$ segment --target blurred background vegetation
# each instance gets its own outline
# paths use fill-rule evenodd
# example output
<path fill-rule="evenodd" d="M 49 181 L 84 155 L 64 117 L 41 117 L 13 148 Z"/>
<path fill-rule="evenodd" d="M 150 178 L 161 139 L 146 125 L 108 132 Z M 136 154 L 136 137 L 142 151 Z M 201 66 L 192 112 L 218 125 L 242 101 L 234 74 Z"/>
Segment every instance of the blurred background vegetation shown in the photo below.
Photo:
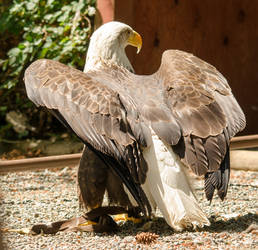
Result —
<path fill-rule="evenodd" d="M 59 0 L 8 0 L 0 0 L 0 142 L 11 142 L 17 140 L 29 138 L 42 139 L 48 139 L 54 134 L 59 134 L 66 131 L 46 110 L 37 107 L 29 101 L 26 95 L 23 79 L 24 72 L 30 63 L 39 58 L 47 58 L 56 60 L 79 69 L 83 69 L 85 58 L 90 36 L 93 30 L 93 18 L 95 14 L 95 0 L 79 0 L 75 1 Z"/>

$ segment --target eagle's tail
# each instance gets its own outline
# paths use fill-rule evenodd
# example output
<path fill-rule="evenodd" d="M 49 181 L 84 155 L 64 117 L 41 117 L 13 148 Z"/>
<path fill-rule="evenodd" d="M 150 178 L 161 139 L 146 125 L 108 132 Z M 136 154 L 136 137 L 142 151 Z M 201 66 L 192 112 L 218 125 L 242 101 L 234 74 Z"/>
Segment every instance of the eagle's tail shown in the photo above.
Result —
<path fill-rule="evenodd" d="M 170 167 L 162 171 L 161 175 L 161 179 L 163 183 L 164 192 L 164 196 L 158 197 L 158 199 L 162 199 L 161 203 L 163 203 L 163 214 L 168 224 L 175 229 L 180 231 L 186 228 L 191 227 L 202 227 L 206 225 L 211 225 L 205 214 L 201 209 L 198 204 L 193 194 L 190 186 L 187 180 L 187 178 L 182 169 L 179 173 Z M 176 178 L 178 182 L 173 182 Z M 168 175 L 170 177 L 168 180 Z"/>
<path fill-rule="evenodd" d="M 164 217 L 167 223 L 176 230 L 182 230 L 188 227 L 202 227 L 205 225 L 209 225 L 210 223 L 206 216 L 199 206 L 191 188 L 179 157 L 171 150 L 165 147 L 163 143 L 154 136 L 152 136 L 153 141 L 153 145 L 146 149 L 143 153 L 148 165 L 148 169 L 145 187 L 143 187 L 144 191 L 148 191 L 151 195 Z"/>

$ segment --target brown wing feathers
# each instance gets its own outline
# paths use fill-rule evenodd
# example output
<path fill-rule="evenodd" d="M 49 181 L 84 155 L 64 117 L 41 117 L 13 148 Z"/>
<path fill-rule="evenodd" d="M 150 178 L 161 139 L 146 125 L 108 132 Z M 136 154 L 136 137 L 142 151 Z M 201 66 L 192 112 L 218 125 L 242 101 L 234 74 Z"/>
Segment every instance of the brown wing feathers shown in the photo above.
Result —
<path fill-rule="evenodd" d="M 226 195 L 229 178 L 230 165 L 229 160 L 229 141 L 234 135 L 245 127 L 245 118 L 243 113 L 232 94 L 225 78 L 212 66 L 190 54 L 180 51 L 173 50 L 164 52 L 162 59 L 162 63 L 158 72 L 156 73 L 158 77 L 163 79 L 164 88 L 167 90 L 165 94 L 172 112 L 172 114 L 180 125 L 183 135 L 178 144 L 173 146 L 174 150 L 179 154 L 185 164 L 189 166 L 198 175 L 205 175 L 205 191 L 207 199 L 211 200 L 215 189 L 217 189 L 219 197 L 223 199 Z"/>
<path fill-rule="evenodd" d="M 213 172 L 209 172 L 205 174 L 205 192 L 207 200 L 211 201 L 215 190 L 216 189 L 218 190 L 218 194 L 221 200 L 223 200 L 227 194 L 228 184 L 230 176 L 230 164 L 229 153 L 229 149 L 227 149 L 227 152 L 220 166 L 219 170 L 217 170 Z"/>
<path fill-rule="evenodd" d="M 139 205 L 141 209 L 144 214 L 150 214 L 151 209 L 148 201 L 145 194 L 139 185 L 139 181 L 135 181 L 129 171 L 129 169 L 125 166 L 129 166 L 121 158 L 120 161 L 116 160 L 108 155 L 97 150 L 88 142 L 83 140 L 77 135 L 82 141 L 86 146 L 88 151 L 91 151 L 94 157 L 92 157 L 93 161 L 100 161 L 116 173 L 116 177 L 120 178 L 122 182 L 126 185 L 128 189 L 132 194 Z M 86 207 L 92 207 L 93 205 L 89 200 L 98 190 L 96 200 L 92 202 L 97 202 L 97 205 L 101 205 L 99 202 L 103 194 L 102 194 L 100 189 L 106 188 L 109 195 L 113 192 L 110 188 L 114 186 L 111 185 L 115 185 L 115 183 L 111 184 L 104 182 L 105 186 L 98 185 L 94 190 L 93 185 L 97 185 L 97 182 L 92 180 L 88 188 L 82 190 L 85 186 L 84 181 L 79 179 L 80 188 L 81 192 L 80 197 L 82 201 Z M 87 176 L 90 167 L 92 169 L 92 162 L 85 164 L 85 150 L 84 150 L 82 159 L 79 167 L 78 178 L 82 177 L 86 175 L 88 179 L 93 176 Z M 53 109 L 49 111 L 60 120 L 62 124 L 68 128 L 72 132 L 74 132 L 67 121 L 64 118 L 58 110 Z M 146 178 L 146 174 L 147 168 L 146 163 L 142 164 L 138 174 L 140 183 L 143 183 L 143 178 Z M 113 199 L 122 193 L 123 193 L 123 190 L 118 190 L 119 194 L 116 195 Z M 121 187 L 119 180 L 115 180 L 118 185 L 117 188 Z M 113 174 L 108 173 L 108 177 Z M 93 162 L 96 168 L 96 162 Z M 103 172 L 101 169 L 98 171 Z M 132 173 L 135 174 L 135 171 Z M 98 158 L 99 160 L 95 160 Z M 128 160 L 128 162 L 132 162 Z M 135 163 L 133 166 L 135 167 Z M 130 168 L 131 170 L 134 168 Z M 94 172 L 92 175 L 96 173 Z"/>
<path fill-rule="evenodd" d="M 142 156 L 141 149 L 137 144 L 136 138 L 134 136 L 126 119 L 126 110 L 121 106 L 118 94 L 107 86 L 91 78 L 90 73 L 88 75 L 57 62 L 49 60 L 38 60 L 31 65 L 25 72 L 25 82 L 28 95 L 33 102 L 38 105 L 45 106 L 50 109 L 58 110 L 56 113 L 60 120 L 71 128 L 76 133 L 79 138 L 98 154 L 100 158 L 116 171 L 119 177 L 123 180 L 127 187 L 132 193 L 134 197 L 141 207 L 143 212 L 150 213 L 150 206 L 146 197 L 139 184 L 145 181 L 146 164 Z"/>

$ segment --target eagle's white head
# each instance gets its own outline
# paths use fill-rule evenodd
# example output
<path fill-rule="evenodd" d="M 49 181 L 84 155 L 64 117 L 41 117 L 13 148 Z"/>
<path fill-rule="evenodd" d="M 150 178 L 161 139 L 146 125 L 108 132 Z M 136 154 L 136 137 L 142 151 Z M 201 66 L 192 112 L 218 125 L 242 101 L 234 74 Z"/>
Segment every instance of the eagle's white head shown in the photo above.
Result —
<path fill-rule="evenodd" d="M 112 21 L 101 26 L 92 34 L 86 58 L 86 62 L 84 72 L 95 69 L 101 67 L 102 62 L 110 64 L 116 64 L 124 67 L 133 72 L 132 66 L 127 57 L 125 51 L 125 46 L 130 45 L 137 47 L 137 54 L 140 50 L 142 45 L 142 39 L 140 35 L 136 32 L 129 26 L 120 22 Z"/>

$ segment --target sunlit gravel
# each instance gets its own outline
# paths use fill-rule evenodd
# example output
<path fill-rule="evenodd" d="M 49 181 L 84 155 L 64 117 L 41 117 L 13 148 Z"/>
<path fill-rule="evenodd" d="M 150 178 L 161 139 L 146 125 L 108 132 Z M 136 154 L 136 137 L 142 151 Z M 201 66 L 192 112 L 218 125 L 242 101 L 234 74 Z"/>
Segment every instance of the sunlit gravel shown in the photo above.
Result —
<path fill-rule="evenodd" d="M 46 170 L 34 172 L 27 172 L 11 173 L 0 175 L 1 189 L 0 208 L 1 227 L 3 230 L 3 242 L 6 249 L 128 249 L 254 249 L 258 249 L 257 230 L 244 231 L 252 224 L 258 224 L 258 195 L 257 191 L 258 185 L 258 172 L 231 171 L 231 179 L 227 197 L 225 201 L 221 203 L 216 196 L 211 205 L 205 200 L 203 189 L 203 180 L 196 178 L 194 184 L 198 198 L 201 206 L 208 216 L 211 222 L 211 226 L 200 229 L 181 232 L 175 232 L 167 226 L 163 218 L 159 217 L 152 222 L 148 230 L 159 235 L 157 242 L 150 245 L 136 244 L 135 235 L 143 230 L 140 226 L 137 226 L 127 223 L 121 227 L 120 231 L 113 235 L 82 232 L 74 232 L 66 233 L 60 232 L 55 235 L 39 235 L 35 236 L 5 231 L 5 229 L 12 229 L 29 228 L 34 224 L 43 222 L 46 223 L 81 215 L 78 204 L 76 180 L 76 168 L 71 168 L 67 167 L 53 171 Z M 159 211 L 156 215 L 160 216 Z"/>

